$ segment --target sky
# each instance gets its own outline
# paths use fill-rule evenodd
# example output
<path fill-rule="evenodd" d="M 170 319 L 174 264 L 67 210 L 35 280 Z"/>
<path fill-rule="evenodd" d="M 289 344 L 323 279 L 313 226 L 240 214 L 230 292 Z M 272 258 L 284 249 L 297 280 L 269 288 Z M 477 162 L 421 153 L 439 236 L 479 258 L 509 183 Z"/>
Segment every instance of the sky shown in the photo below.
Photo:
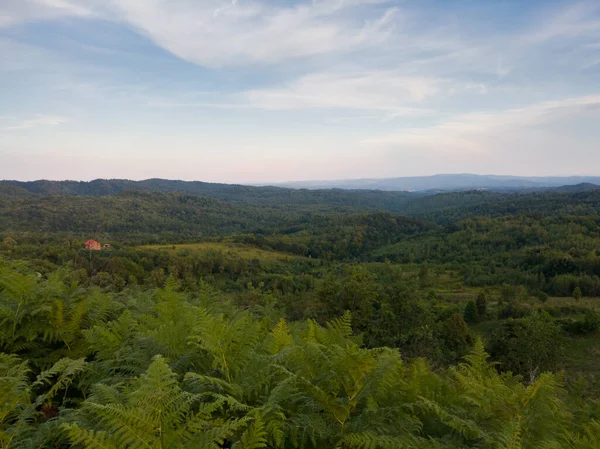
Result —
<path fill-rule="evenodd" d="M 453 173 L 533 175 L 600 175 L 600 1 L 495 0 L 0 0 L 0 179 L 32 179 L 161 178 L 223 182 L 270 182 L 325 179 L 376 178 Z"/>

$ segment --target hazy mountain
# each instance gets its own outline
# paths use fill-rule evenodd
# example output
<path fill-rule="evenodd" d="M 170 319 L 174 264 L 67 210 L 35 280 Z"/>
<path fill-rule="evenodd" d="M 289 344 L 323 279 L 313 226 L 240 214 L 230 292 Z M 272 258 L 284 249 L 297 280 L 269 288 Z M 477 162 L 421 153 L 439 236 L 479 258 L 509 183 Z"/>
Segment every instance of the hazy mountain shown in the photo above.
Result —
<path fill-rule="evenodd" d="M 466 174 L 462 175 L 439 175 L 423 177 L 408 177 L 402 178 L 293 182 L 279 184 L 275 186 L 257 186 L 160 179 L 151 179 L 140 181 L 117 179 L 97 179 L 89 182 L 77 181 L 58 181 L 40 180 L 27 182 L 15 181 L 0 181 L 0 195 L 20 196 L 37 195 L 102 196 L 131 191 L 162 192 L 176 192 L 214 198 L 224 201 L 247 203 L 257 202 L 261 204 L 318 204 L 362 206 L 377 208 L 390 209 L 390 204 L 397 206 L 418 197 L 437 193 L 482 190 L 498 192 L 532 192 L 546 190 L 554 190 L 566 192 L 588 191 L 600 188 L 600 177 L 522 177 L 475 175 Z"/>
<path fill-rule="evenodd" d="M 483 189 L 499 191 L 558 187 L 582 184 L 600 184 L 600 176 L 596 177 L 587 176 L 583 177 L 576 176 L 566 177 L 528 177 L 466 174 L 442 174 L 430 176 L 405 177 L 374 179 L 360 179 L 321 181 L 306 181 L 279 183 L 272 185 L 281 187 L 315 189 L 329 189 L 333 188 L 346 189 L 359 189 L 397 191 L 426 191 L 430 190 L 445 191 Z"/>
<path fill-rule="evenodd" d="M 269 206 L 290 205 L 321 205 L 325 207 L 347 207 L 373 210 L 377 209 L 397 212 L 402 211 L 408 201 L 427 194 L 391 191 L 369 190 L 354 191 L 341 189 L 331 189 L 315 190 L 274 187 L 263 187 L 229 184 L 208 183 L 197 181 L 187 181 L 156 179 L 137 181 L 113 179 L 98 179 L 89 182 L 67 181 L 53 181 L 43 180 L 27 182 L 13 181 L 0 181 L 0 196 L 22 197 L 42 195 L 65 196 L 102 196 L 119 194 L 134 191 L 188 194 L 217 199 L 226 202 L 244 204 L 257 204 Z"/>
<path fill-rule="evenodd" d="M 477 188 L 471 185 L 467 188 L 444 191 L 435 189 L 421 190 L 415 192 L 329 188 L 320 190 L 273 187 L 261 187 L 154 179 L 140 181 L 99 179 L 89 182 L 61 181 L 36 181 L 30 182 L 0 181 L 0 218 L 5 215 L 5 228 L 16 219 L 31 220 L 45 210 L 55 210 L 54 204 L 85 204 L 92 208 L 94 204 L 113 204 L 110 208 L 115 211 L 135 211 L 139 200 L 147 205 L 147 211 L 169 210 L 168 214 L 178 214 L 189 202 L 205 209 L 206 214 L 211 214 L 211 207 L 227 221 L 223 213 L 235 205 L 245 212 L 260 216 L 282 217 L 287 213 L 299 214 L 304 219 L 319 213 L 383 211 L 408 215 L 439 223 L 446 224 L 474 216 L 495 216 L 535 212 L 546 213 L 568 207 L 570 213 L 580 210 L 588 211 L 596 209 L 600 198 L 600 187 L 589 182 L 557 187 L 524 187 L 519 189 L 501 188 Z M 200 197 L 210 198 L 219 202 L 202 202 Z M 35 226 L 44 224 L 38 219 L 33 219 Z"/>

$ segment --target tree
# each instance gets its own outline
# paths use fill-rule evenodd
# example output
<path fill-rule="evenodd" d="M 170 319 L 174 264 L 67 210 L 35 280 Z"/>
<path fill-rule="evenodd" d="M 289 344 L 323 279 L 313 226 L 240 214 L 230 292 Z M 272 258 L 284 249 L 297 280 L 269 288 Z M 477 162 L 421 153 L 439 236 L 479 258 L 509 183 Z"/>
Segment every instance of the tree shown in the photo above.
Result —
<path fill-rule="evenodd" d="M 5 238 L 2 243 L 5 248 L 10 249 L 11 249 L 17 246 L 18 245 L 17 241 L 12 238 L 12 237 L 9 236 Z"/>
<path fill-rule="evenodd" d="M 444 342 L 447 349 L 452 354 L 444 354 L 448 362 L 455 362 L 465 355 L 473 343 L 473 339 L 467 324 L 463 318 L 459 313 L 455 313 L 443 323 L 441 337 Z"/>
<path fill-rule="evenodd" d="M 423 288 L 428 286 L 430 282 L 430 270 L 427 264 L 425 263 L 423 264 L 422 264 L 419 270 L 418 276 L 421 287 Z"/>
<path fill-rule="evenodd" d="M 508 371 L 526 376 L 530 383 L 534 381 L 540 373 L 554 370 L 562 348 L 561 329 L 546 311 L 536 312 L 525 318 L 518 320 L 510 319 L 506 321 L 501 329 L 494 333 L 491 340 L 491 352 L 494 357 L 501 362 L 502 371 Z"/>
<path fill-rule="evenodd" d="M 501 287 L 500 293 L 503 301 L 508 302 L 512 301 L 512 300 L 516 299 L 518 292 L 516 287 L 512 285 L 504 283 Z"/>
<path fill-rule="evenodd" d="M 329 318 L 343 314 L 347 310 L 352 312 L 357 329 L 362 331 L 367 328 L 373 312 L 373 304 L 377 298 L 377 286 L 375 277 L 363 266 L 358 265 L 354 266 L 345 267 L 341 275 L 335 276 L 328 276 L 323 282 L 317 291 L 320 301 L 320 305 L 324 308 L 323 321 Z"/>
<path fill-rule="evenodd" d="M 475 302 L 476 301 L 471 300 L 466 304 L 463 315 L 465 321 L 472 324 L 477 322 L 478 320 L 478 315 L 477 306 Z"/>
<path fill-rule="evenodd" d="M 581 299 L 582 295 L 581 289 L 579 287 L 575 287 L 575 288 L 573 291 L 573 298 L 578 301 Z"/>
<path fill-rule="evenodd" d="M 487 300 L 485 292 L 480 292 L 477 297 L 476 301 L 477 313 L 478 317 L 480 320 L 484 318 L 487 314 Z"/>

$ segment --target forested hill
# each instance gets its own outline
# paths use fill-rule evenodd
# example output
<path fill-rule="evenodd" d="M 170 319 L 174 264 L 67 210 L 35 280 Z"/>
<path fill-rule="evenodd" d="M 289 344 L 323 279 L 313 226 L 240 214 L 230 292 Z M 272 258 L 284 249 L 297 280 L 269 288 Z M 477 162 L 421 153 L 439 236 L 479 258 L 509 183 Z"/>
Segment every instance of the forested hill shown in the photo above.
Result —
<path fill-rule="evenodd" d="M 478 216 L 498 217 L 506 215 L 536 214 L 546 216 L 559 216 L 570 215 L 579 216 L 598 215 L 600 203 L 600 188 L 591 188 L 587 183 L 579 186 L 572 186 L 544 192 L 518 193 L 502 193 L 477 191 L 446 193 L 442 194 L 425 196 L 408 202 L 402 212 L 406 214 L 437 222 L 441 224 L 446 224 Z"/>
<path fill-rule="evenodd" d="M 321 235 L 331 233 L 338 237 L 346 229 L 351 229 L 353 234 L 360 228 L 368 235 L 367 240 L 375 238 L 382 243 L 392 243 L 402 235 L 432 227 L 415 219 L 382 212 L 360 213 L 348 208 L 323 207 L 317 204 L 311 207 L 298 207 L 286 206 L 276 207 L 227 203 L 216 199 L 178 193 L 144 192 L 124 192 L 119 194 L 102 196 L 73 196 L 51 195 L 11 196 L 0 197 L 0 228 L 8 232 L 23 232 L 88 235 L 98 230 L 122 241 L 146 243 L 194 241 L 206 237 L 250 233 L 260 235 L 278 232 L 286 234 L 305 232 Z"/>
<path fill-rule="evenodd" d="M 40 180 L 31 182 L 0 181 L 0 198 L 32 198 L 41 196 L 98 197 L 136 191 L 145 192 L 179 193 L 217 199 L 225 202 L 251 206 L 269 206 L 291 208 L 320 207 L 322 211 L 334 208 L 354 209 L 358 211 L 384 211 L 404 214 L 446 223 L 450 220 L 466 218 L 475 214 L 497 216 L 509 213 L 514 214 L 533 212 L 544 213 L 556 213 L 557 206 L 562 214 L 587 214 L 598 202 L 600 187 L 593 184 L 580 184 L 533 192 L 501 193 L 477 190 L 451 193 L 400 192 L 373 190 L 347 190 L 335 189 L 313 190 L 247 186 L 241 185 L 156 179 L 140 181 L 99 179 L 89 182 Z"/>
<path fill-rule="evenodd" d="M 393 212 L 402 212 L 406 207 L 407 202 L 423 195 L 409 192 L 385 192 L 374 190 L 349 191 L 338 189 L 314 190 L 302 190 L 273 187 L 259 187 L 229 184 L 208 183 L 197 181 L 190 182 L 186 181 L 155 179 L 140 181 L 100 179 L 88 182 L 68 181 L 50 181 L 42 180 L 29 182 L 9 181 L 0 181 L 0 196 L 18 196 L 25 197 L 35 195 L 81 196 L 101 196 L 112 195 L 129 191 L 157 192 L 170 193 L 174 192 L 207 197 L 238 204 L 273 206 L 290 205 L 322 205 L 328 207 L 351 207 L 363 210 L 383 210 Z"/>
<path fill-rule="evenodd" d="M 275 187 L 254 187 L 232 184 L 211 183 L 198 181 L 188 181 L 157 179 L 151 179 L 140 181 L 136 181 L 121 179 L 97 179 L 92 181 L 58 181 L 40 180 L 27 182 L 13 181 L 0 181 L 0 191 L 12 188 L 13 193 L 27 194 L 104 196 L 131 190 L 142 191 L 179 192 L 193 194 L 211 194 L 216 197 L 237 196 L 242 196 L 254 193 L 255 195 L 268 196 L 284 192 L 286 189 Z"/>

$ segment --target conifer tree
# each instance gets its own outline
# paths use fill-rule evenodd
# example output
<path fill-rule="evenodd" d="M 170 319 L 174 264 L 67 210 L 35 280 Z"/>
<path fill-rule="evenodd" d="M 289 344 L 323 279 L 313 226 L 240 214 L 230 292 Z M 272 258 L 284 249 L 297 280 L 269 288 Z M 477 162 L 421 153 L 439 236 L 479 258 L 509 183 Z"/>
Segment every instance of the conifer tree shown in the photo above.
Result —
<path fill-rule="evenodd" d="M 467 323 L 476 323 L 478 320 L 478 312 L 476 303 L 472 300 L 471 300 L 469 301 L 468 301 L 465 307 L 463 315 L 464 318 Z"/>

